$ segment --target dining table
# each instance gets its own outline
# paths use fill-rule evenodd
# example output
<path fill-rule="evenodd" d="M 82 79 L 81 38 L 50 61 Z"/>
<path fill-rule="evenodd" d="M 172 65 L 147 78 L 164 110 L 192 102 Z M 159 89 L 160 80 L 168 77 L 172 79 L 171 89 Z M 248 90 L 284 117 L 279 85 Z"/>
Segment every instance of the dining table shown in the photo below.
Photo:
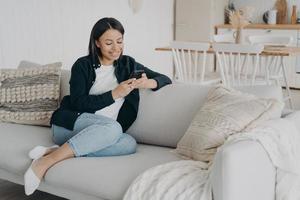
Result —
<path fill-rule="evenodd" d="M 285 86 L 284 86 L 287 92 L 287 94 L 284 98 L 284 100 L 288 100 L 290 108 L 293 109 L 293 101 L 291 93 L 289 81 L 287 75 L 287 67 L 284 61 L 285 58 L 291 56 L 299 56 L 300 54 L 300 47 L 296 47 L 280 45 L 265 45 L 263 50 L 260 54 L 261 57 L 265 57 L 269 56 L 278 57 L 280 62 L 280 66 L 282 70 Z M 157 51 L 172 51 L 171 47 L 165 46 L 167 47 L 158 47 L 154 49 Z M 207 52 L 209 54 L 215 54 L 215 53 L 211 46 Z M 214 69 L 216 70 L 216 66 Z"/>
<path fill-rule="evenodd" d="M 281 46 L 279 45 L 266 45 L 261 54 L 259 55 L 264 56 L 280 56 L 284 57 L 289 56 L 295 56 L 300 55 L 300 47 Z M 172 50 L 171 47 L 158 47 L 154 49 L 157 51 L 170 51 Z M 214 54 L 215 53 L 211 47 L 207 52 L 208 53 Z"/>

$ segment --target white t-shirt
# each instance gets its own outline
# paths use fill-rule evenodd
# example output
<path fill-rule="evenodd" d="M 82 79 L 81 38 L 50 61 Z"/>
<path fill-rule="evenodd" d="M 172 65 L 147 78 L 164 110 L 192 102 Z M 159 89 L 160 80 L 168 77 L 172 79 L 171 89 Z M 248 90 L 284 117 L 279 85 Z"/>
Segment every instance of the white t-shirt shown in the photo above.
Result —
<path fill-rule="evenodd" d="M 99 95 L 111 90 L 115 89 L 119 84 L 116 77 L 114 73 L 115 68 L 111 65 L 107 66 L 102 65 L 101 67 L 96 69 L 95 71 L 96 75 L 96 79 L 89 92 L 89 94 L 94 95 Z M 125 100 L 124 98 L 120 98 L 115 100 L 115 103 L 111 104 L 111 105 L 104 108 L 95 112 L 95 114 L 101 115 L 112 118 L 112 119 L 116 120 L 120 109 Z"/>

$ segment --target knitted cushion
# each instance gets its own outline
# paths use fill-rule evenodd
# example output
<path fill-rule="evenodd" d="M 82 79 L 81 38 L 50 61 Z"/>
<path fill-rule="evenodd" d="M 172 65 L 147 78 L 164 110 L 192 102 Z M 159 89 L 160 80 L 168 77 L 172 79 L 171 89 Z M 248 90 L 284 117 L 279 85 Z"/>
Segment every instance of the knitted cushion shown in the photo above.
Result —
<path fill-rule="evenodd" d="M 54 63 L 52 64 L 48 64 L 41 67 L 30 67 L 22 69 L 1 69 L 0 78 L 0 121 L 7 122 L 11 122 L 23 124 L 27 124 L 49 126 L 50 119 L 53 111 L 57 109 L 59 101 L 61 67 L 61 63 Z"/>
<path fill-rule="evenodd" d="M 273 118 L 280 118 L 284 103 L 274 99 L 265 99 L 220 86 L 210 91 L 206 101 L 201 109 L 199 110 L 186 132 L 177 145 L 176 152 L 186 157 L 197 160 L 204 161 L 211 161 L 217 149 L 217 147 L 223 144 L 227 137 L 241 131 L 250 129 L 267 120 Z"/>

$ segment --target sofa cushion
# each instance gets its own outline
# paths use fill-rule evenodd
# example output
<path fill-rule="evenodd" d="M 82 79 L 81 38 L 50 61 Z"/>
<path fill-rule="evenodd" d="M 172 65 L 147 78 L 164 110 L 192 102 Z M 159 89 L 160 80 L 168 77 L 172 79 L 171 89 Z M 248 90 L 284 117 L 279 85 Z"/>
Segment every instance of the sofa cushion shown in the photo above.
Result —
<path fill-rule="evenodd" d="M 232 89 L 219 86 L 210 91 L 204 104 L 196 115 L 185 134 L 178 143 L 176 152 L 192 159 L 203 161 L 211 161 L 216 151 L 218 146 L 222 145 L 229 136 L 244 130 L 249 129 L 267 120 L 280 117 L 284 105 L 282 102 L 275 99 L 267 99 L 259 98 L 253 95 L 245 93 Z"/>
<path fill-rule="evenodd" d="M 60 68 L 62 63 L 53 63 L 42 66 L 44 68 L 37 67 L 33 67 L 21 69 L 2 69 L 0 76 L 0 121 L 19 123 L 23 124 L 44 125 L 49 126 L 49 122 L 53 111 L 57 109 L 59 101 L 60 75 L 61 73 Z"/>
<path fill-rule="evenodd" d="M 29 150 L 36 145 L 43 145 L 48 146 L 53 144 L 51 137 L 51 129 L 47 127 L 26 125 L 0 122 L 0 162 L 0 168 L 5 169 L 13 173 L 18 173 L 16 174 L 22 175 L 30 162 L 28 155 Z"/>
<path fill-rule="evenodd" d="M 188 127 L 194 116 L 200 108 L 204 101 L 209 88 L 210 87 L 199 87 L 199 85 L 172 84 L 164 87 L 159 90 L 154 92 L 150 90 L 140 90 L 140 101 L 138 115 L 136 120 L 126 133 L 132 135 L 139 143 L 153 144 L 162 146 L 175 147 L 178 141 L 182 136 Z"/>
<path fill-rule="evenodd" d="M 132 181 L 141 173 L 154 166 L 176 160 L 181 160 L 173 153 L 169 151 L 174 149 L 145 145 L 138 145 L 137 152 L 133 155 L 110 157 L 88 158 L 75 158 L 66 160 L 55 165 L 46 174 L 44 182 L 50 185 L 60 188 L 92 195 L 105 199 L 121 199 Z M 47 127 L 41 127 L 26 125 L 4 123 L 0 123 L 0 168 L 12 173 L 17 174 L 22 177 L 26 170 L 29 166 L 31 161 L 27 155 L 30 149 L 37 145 L 53 145 L 52 138 L 51 129 Z"/>
<path fill-rule="evenodd" d="M 70 159 L 56 165 L 47 172 L 46 181 L 50 184 L 77 191 L 84 193 L 91 194 L 106 199 L 121 199 L 130 185 L 138 176 L 148 169 L 158 165 L 173 161 L 181 160 L 171 152 L 171 149 L 162 147 L 146 145 L 138 145 L 136 153 L 131 155 L 111 157 L 87 158 Z"/>

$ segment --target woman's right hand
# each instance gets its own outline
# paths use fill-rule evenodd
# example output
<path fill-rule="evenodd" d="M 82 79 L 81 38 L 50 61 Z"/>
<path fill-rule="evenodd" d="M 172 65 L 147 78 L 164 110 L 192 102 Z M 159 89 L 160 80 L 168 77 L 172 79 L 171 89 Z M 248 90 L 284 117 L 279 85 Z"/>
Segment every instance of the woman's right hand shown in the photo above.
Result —
<path fill-rule="evenodd" d="M 137 78 L 131 78 L 133 79 L 129 79 L 120 83 L 116 88 L 112 90 L 112 96 L 114 100 L 119 99 L 117 98 L 122 98 L 126 96 L 134 89 L 135 89 L 133 84 L 136 79 Z"/>

